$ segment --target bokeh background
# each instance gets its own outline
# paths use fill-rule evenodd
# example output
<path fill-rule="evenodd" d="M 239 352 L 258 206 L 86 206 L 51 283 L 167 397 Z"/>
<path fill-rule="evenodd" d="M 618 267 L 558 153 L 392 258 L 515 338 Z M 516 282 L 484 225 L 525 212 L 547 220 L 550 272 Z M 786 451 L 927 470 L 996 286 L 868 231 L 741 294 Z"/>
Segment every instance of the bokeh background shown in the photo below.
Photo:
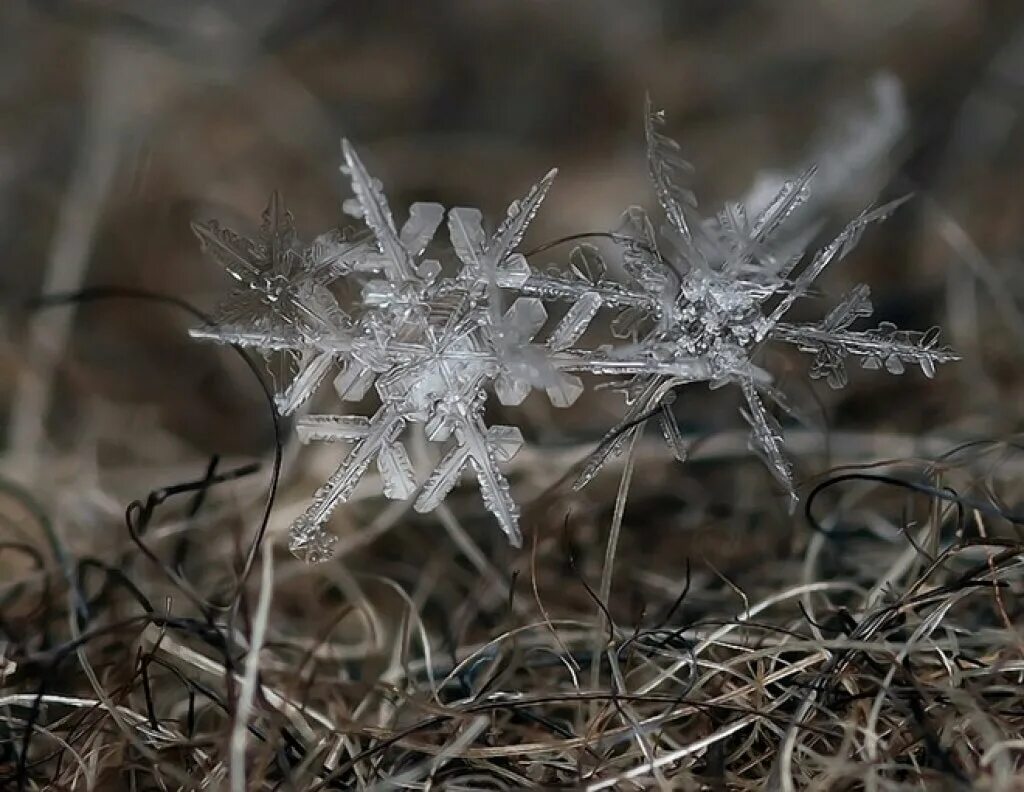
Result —
<path fill-rule="evenodd" d="M 778 353 L 772 362 L 808 427 L 788 427 L 802 493 L 835 464 L 933 458 L 966 439 L 1011 437 L 1021 429 L 1024 401 L 1024 7 L 1019 0 L 441 0 L 434 2 L 300 0 L 2 0 L 0 12 L 0 473 L 43 504 L 68 557 L 100 558 L 181 605 L 189 602 L 139 555 L 124 528 L 124 507 L 154 489 L 201 477 L 213 453 L 233 464 L 268 459 L 274 439 L 261 391 L 231 351 L 190 340 L 188 315 L 149 303 L 122 299 L 30 311 L 36 297 L 103 285 L 158 292 L 210 309 L 229 286 L 227 275 L 201 256 L 189 222 L 212 217 L 243 232 L 255 229 L 270 191 L 280 190 L 306 239 L 343 222 L 339 139 L 348 136 L 382 182 L 398 215 L 415 199 L 482 208 L 492 219 L 553 165 L 561 172 L 525 244 L 531 248 L 570 234 L 613 229 L 627 205 L 652 205 L 642 135 L 645 94 L 666 110 L 669 130 L 696 166 L 695 186 L 705 209 L 761 195 L 784 174 L 818 163 L 813 218 L 827 234 L 876 200 L 915 195 L 821 283 L 833 297 L 858 282 L 870 283 L 878 318 L 915 330 L 939 324 L 964 361 L 941 368 L 935 380 L 858 371 L 842 392 L 806 382 L 806 360 Z M 388 577 L 409 593 L 439 646 L 486 640 L 502 618 L 515 572 L 529 569 L 552 613 L 595 613 L 579 577 L 598 580 L 621 464 L 583 494 L 572 494 L 564 477 L 622 412 L 618 397 L 598 391 L 567 412 L 532 399 L 507 420 L 521 425 L 529 444 L 509 469 L 529 540 L 541 548 L 532 562 L 504 546 L 471 487 L 453 493 L 450 513 L 421 516 L 365 493 L 334 516 L 341 558 L 314 571 L 286 558 L 283 534 L 309 495 L 338 462 L 337 448 L 298 449 L 286 429 L 281 489 L 268 534 L 280 553 L 271 636 L 282 646 L 305 646 L 340 601 L 372 602 L 389 630 L 405 607 L 383 583 L 359 593 L 347 569 Z M 802 574 L 809 533 L 800 517 L 790 517 L 769 475 L 748 455 L 735 393 L 695 388 L 676 404 L 682 427 L 700 441 L 691 463 L 678 467 L 652 433 L 640 444 L 609 608 L 622 620 L 672 601 L 691 562 L 694 584 L 682 613 L 735 612 L 738 593 L 782 589 Z M 182 505 L 147 536 L 153 550 L 211 598 L 229 591 L 267 492 L 262 474 L 219 488 L 200 515 Z M 851 508 L 869 540 L 824 554 L 824 578 L 870 578 L 902 548 L 899 531 L 931 507 L 875 490 Z M 5 598 L 4 629 L 28 646 L 39 645 L 27 614 Z M 37 526 L 4 501 L 5 528 L 22 543 L 44 545 Z M 1022 466 L 1007 455 L 984 474 L 1017 492 Z M 387 649 L 359 650 L 337 656 L 365 663 L 355 677 L 373 678 Z M 35 573 L 24 557 L 0 554 L 0 582 Z M 288 658 L 264 670 L 285 688 L 294 682 Z M 77 669 L 53 683 L 65 691 L 88 689 Z M 800 310 L 819 317 L 829 302 L 813 299 Z M 137 646 L 130 636 L 113 647 L 125 657 Z M 549 263 L 564 263 L 569 247 L 552 248 Z M 341 639 L 361 634 L 342 621 Z"/>
<path fill-rule="evenodd" d="M 1024 174 L 1020 111 L 1024 96 L 1024 11 L 1018 3 L 947 0 L 772 2 L 374 2 L 10 0 L 0 6 L 0 245 L 0 287 L 6 298 L 0 391 L 6 471 L 23 483 L 102 501 L 108 511 L 215 453 L 241 457 L 265 454 L 273 442 L 264 403 L 249 374 L 230 353 L 188 339 L 189 316 L 126 300 L 29 314 L 14 308 L 33 296 L 99 285 L 147 289 L 210 308 L 229 285 L 227 275 L 201 256 L 188 222 L 213 217 L 244 232 L 253 230 L 270 191 L 280 189 L 307 239 L 341 222 L 347 188 L 338 170 L 340 137 L 356 142 L 398 209 L 417 199 L 480 207 L 493 219 L 553 164 L 561 173 L 526 242 L 532 247 L 580 231 L 612 229 L 625 206 L 652 203 L 641 142 L 644 95 L 666 109 L 669 128 L 696 166 L 695 185 L 707 212 L 728 199 L 755 198 L 784 174 L 818 164 L 813 212 L 827 233 L 874 201 L 912 192 L 916 196 L 823 281 L 833 295 L 860 281 L 871 284 L 878 319 L 921 330 L 938 323 L 965 359 L 928 382 L 916 372 L 897 378 L 858 373 L 841 393 L 803 383 L 806 360 L 775 360 L 793 400 L 822 438 L 797 437 L 799 474 L 828 469 L 830 431 L 861 432 L 854 458 L 897 456 L 915 451 L 914 436 L 954 440 L 1017 431 L 1022 413 Z M 513 418 L 540 451 L 591 445 L 622 410 L 616 396 L 597 393 L 562 415 L 539 397 Z M 679 412 L 683 427 L 699 436 L 740 431 L 735 394 L 694 389 Z M 286 461 L 284 477 L 298 503 L 334 465 L 336 450 L 320 447 Z M 572 452 L 521 459 L 524 501 L 542 493 L 575 457 Z M 666 478 L 679 473 L 653 445 L 649 481 L 658 514 Z M 741 486 L 772 492 L 767 477 L 754 473 Z M 564 247 L 551 250 L 551 263 L 564 262 Z M 819 316 L 825 304 L 812 301 L 806 315 Z"/>
<path fill-rule="evenodd" d="M 24 484 L 71 499 L 70 518 L 79 522 L 83 499 L 116 516 L 123 503 L 218 454 L 242 458 L 265 454 L 273 443 L 264 403 L 249 374 L 230 353 L 188 339 L 189 316 L 148 304 L 120 300 L 28 314 L 16 308 L 29 298 L 99 285 L 138 288 L 180 297 L 208 310 L 228 286 L 227 275 L 201 257 L 189 221 L 213 217 L 244 232 L 254 229 L 269 192 L 280 189 L 307 239 L 341 222 L 346 186 L 338 170 L 340 137 L 355 141 L 398 208 L 418 199 L 481 207 L 492 219 L 553 164 L 561 175 L 526 241 L 535 246 L 574 232 L 612 229 L 625 206 L 652 203 L 642 147 L 642 112 L 646 93 L 667 111 L 669 128 L 696 166 L 695 187 L 708 211 L 725 200 L 759 196 L 785 173 L 818 164 L 814 216 L 828 232 L 872 202 L 911 192 L 916 196 L 823 281 L 836 295 L 857 281 L 871 284 L 878 319 L 921 330 L 938 323 L 965 359 L 928 382 L 916 372 L 897 378 L 858 373 L 843 392 L 804 384 L 805 360 L 776 359 L 795 405 L 818 431 L 795 438 L 799 475 L 809 477 L 846 458 L 899 457 L 969 437 L 998 436 L 1020 429 L 1023 334 L 1021 105 L 1024 100 L 1024 11 L 1018 3 L 945 0 L 774 2 L 373 2 L 10 0 L 0 6 L 0 237 L 3 252 L 0 285 L 7 301 L 0 385 L 6 472 Z M 523 501 L 568 508 L 563 491 L 544 492 L 620 414 L 618 398 L 597 392 L 563 415 L 538 398 L 514 416 L 539 454 L 522 457 L 513 473 Z M 734 394 L 693 389 L 678 415 L 694 435 L 728 437 L 719 456 L 744 457 Z M 683 486 L 693 499 L 706 490 L 670 464 L 654 438 L 634 497 L 653 499 L 641 521 L 678 522 L 677 510 L 665 510 L 665 487 Z M 336 461 L 335 449 L 322 447 L 286 457 L 280 529 Z M 722 501 L 732 502 L 737 488 L 772 495 L 767 476 L 742 467 L 726 471 Z M 828 441 L 834 430 L 859 438 L 835 459 Z M 551 263 L 565 260 L 566 247 L 551 250 Z"/>
<path fill-rule="evenodd" d="M 271 189 L 280 189 L 307 236 L 340 223 L 345 186 L 338 169 L 340 136 L 354 140 L 384 182 L 396 208 L 418 199 L 481 207 L 492 217 L 553 164 L 561 168 L 557 186 L 530 232 L 533 243 L 612 226 L 627 204 L 650 204 L 640 131 L 645 92 L 667 110 L 670 128 L 697 166 L 697 190 L 707 208 L 750 194 L 759 177 L 818 161 L 821 215 L 833 226 L 879 196 L 915 192 L 919 198 L 870 235 L 861 252 L 828 282 L 835 290 L 862 279 L 873 288 L 880 317 L 910 327 L 940 323 L 968 361 L 933 387 L 911 378 L 858 382 L 838 402 L 828 393 L 829 413 L 860 423 L 1003 430 L 1014 428 L 1021 402 L 1016 375 L 1022 343 L 1020 106 L 1024 88 L 1024 12 L 1017 3 L 946 0 L 771 2 L 374 2 L 9 0 L 0 7 L 0 201 L 1 287 L 10 300 L 92 284 L 115 284 L 171 293 L 208 308 L 227 283 L 224 274 L 200 257 L 188 221 L 213 216 L 242 229 L 253 227 Z M 9 320 L 1 393 L 6 416 L 38 424 L 39 393 L 48 393 L 44 428 L 7 430 L 8 440 L 30 455 L 81 427 L 80 411 L 92 399 L 152 407 L 168 430 L 201 450 L 251 451 L 267 441 L 245 383 L 224 375 L 225 357 L 182 336 L 183 318 L 126 305 L 80 310 L 64 328 L 29 333 L 18 319 Z M 34 390 L 22 380 L 40 366 L 49 384 Z"/>

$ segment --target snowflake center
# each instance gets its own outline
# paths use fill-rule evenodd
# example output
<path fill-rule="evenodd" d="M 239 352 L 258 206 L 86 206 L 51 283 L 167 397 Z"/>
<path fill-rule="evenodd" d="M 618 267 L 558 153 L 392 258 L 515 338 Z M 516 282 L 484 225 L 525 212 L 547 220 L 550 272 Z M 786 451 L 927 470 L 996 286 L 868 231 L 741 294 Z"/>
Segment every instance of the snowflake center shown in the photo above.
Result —
<path fill-rule="evenodd" d="M 290 294 L 294 286 L 289 277 L 283 274 L 277 273 L 264 275 L 262 287 L 260 292 L 265 298 L 268 303 L 273 304 L 277 303 Z"/>

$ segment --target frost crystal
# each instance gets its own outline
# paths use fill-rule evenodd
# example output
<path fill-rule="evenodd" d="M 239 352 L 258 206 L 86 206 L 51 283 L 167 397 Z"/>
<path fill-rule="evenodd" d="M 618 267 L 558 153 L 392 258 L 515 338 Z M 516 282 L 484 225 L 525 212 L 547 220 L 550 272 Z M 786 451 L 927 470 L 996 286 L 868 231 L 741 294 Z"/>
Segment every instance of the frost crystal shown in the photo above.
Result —
<path fill-rule="evenodd" d="M 532 389 L 542 389 L 555 407 L 570 407 L 585 388 L 580 373 L 603 380 L 626 395 L 627 412 L 585 463 L 576 484 L 583 487 L 648 419 L 656 419 L 674 457 L 684 461 L 688 451 L 670 405 L 679 386 L 701 382 L 738 385 L 745 399 L 752 446 L 791 497 L 795 496 L 781 428 L 768 405 L 786 408 L 768 373 L 754 361 L 766 343 L 785 343 L 813 356 L 810 374 L 836 388 L 847 384 L 847 360 L 899 374 L 910 363 L 932 377 L 936 365 L 957 358 L 938 342 L 938 331 L 906 332 L 884 322 L 873 330 L 853 327 L 872 312 L 867 286 L 858 286 L 818 323 L 790 323 L 785 316 L 827 267 L 847 255 L 868 225 L 885 217 L 899 202 L 865 211 L 812 257 L 805 254 L 811 234 L 786 224 L 808 196 L 813 169 L 790 181 L 752 218 L 741 204 L 731 202 L 713 217 L 703 217 L 686 179 L 691 169 L 661 130 L 662 116 L 648 105 L 645 127 L 650 174 L 663 218 L 659 229 L 640 208 L 629 208 L 613 238 L 624 279 L 612 278 L 598 248 L 584 244 L 571 251 L 566 268 L 537 271 L 517 248 L 555 178 L 552 170 L 508 209 L 505 219 L 488 235 L 478 209 L 454 208 L 447 212 L 447 230 L 455 265 L 447 268 L 425 255 L 446 215 L 442 206 L 414 203 L 400 229 L 383 191 L 347 141 L 343 141 L 344 171 L 356 197 L 344 204 L 347 212 L 363 220 L 366 229 L 351 237 L 332 230 L 303 247 L 277 195 L 272 197 L 256 240 L 247 239 L 210 222 L 193 226 L 205 250 L 239 282 L 236 292 L 219 308 L 213 325 L 193 330 L 195 336 L 285 355 L 294 375 L 275 397 L 281 414 L 295 413 L 332 371 L 338 399 L 360 403 L 375 391 L 373 415 L 302 415 L 295 420 L 299 440 L 349 444 L 350 449 L 292 528 L 291 550 L 312 562 L 329 558 L 334 539 L 324 526 L 336 506 L 348 499 L 370 466 L 375 463 L 386 498 L 413 499 L 417 511 L 434 510 L 467 472 L 476 478 L 485 505 L 514 545 L 520 545 L 519 512 L 502 469 L 524 442 L 516 426 L 487 426 L 483 410 L 490 394 L 506 405 L 520 404 Z M 402 440 L 409 424 L 420 424 L 428 440 L 442 444 L 439 462 L 425 478 L 417 475 Z M 596 323 L 594 335 L 616 343 L 583 347 L 580 342 Z M 341 308 L 340 285 L 354 286 L 359 296 Z M 549 308 L 561 316 L 549 323 Z"/>

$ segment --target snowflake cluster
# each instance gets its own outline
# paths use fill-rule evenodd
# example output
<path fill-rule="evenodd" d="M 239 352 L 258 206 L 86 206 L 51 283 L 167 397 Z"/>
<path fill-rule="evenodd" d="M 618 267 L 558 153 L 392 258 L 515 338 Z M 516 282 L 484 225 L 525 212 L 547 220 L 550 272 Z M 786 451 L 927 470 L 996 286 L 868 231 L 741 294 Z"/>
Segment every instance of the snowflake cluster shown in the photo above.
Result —
<path fill-rule="evenodd" d="M 738 203 L 728 203 L 712 218 L 700 215 L 677 144 L 661 133 L 662 116 L 648 105 L 645 126 L 649 170 L 662 215 L 658 228 L 641 208 L 627 209 L 620 229 L 608 235 L 617 251 L 614 277 L 596 246 L 575 247 L 565 269 L 536 270 L 517 248 L 556 176 L 553 169 L 521 199 L 512 203 L 498 228 L 488 235 L 479 210 L 415 202 L 400 228 L 381 188 L 347 141 L 343 141 L 344 166 L 355 196 L 344 210 L 362 220 L 366 229 L 351 235 L 334 230 L 303 246 L 277 195 L 272 196 L 257 239 L 244 238 L 212 222 L 193 225 L 204 249 L 239 282 L 236 291 L 219 307 L 213 324 L 192 331 L 193 336 L 285 355 L 293 362 L 290 379 L 275 395 L 281 415 L 294 414 L 330 374 L 339 399 L 359 403 L 375 388 L 377 408 L 373 415 L 300 415 L 295 422 L 300 440 L 350 443 L 350 450 L 291 529 L 291 550 L 312 562 L 329 558 L 334 538 L 324 527 L 333 509 L 349 498 L 371 463 L 378 468 L 385 497 L 415 500 L 414 509 L 425 513 L 440 504 L 468 469 L 476 477 L 485 504 L 513 545 L 520 545 L 519 512 L 502 469 L 524 442 L 517 427 L 485 424 L 484 407 L 490 393 L 505 405 L 521 404 L 532 388 L 543 390 L 555 407 L 570 407 L 585 389 L 581 373 L 620 390 L 628 403 L 624 414 L 584 465 L 576 486 L 583 487 L 648 419 L 657 419 L 675 457 L 685 460 L 687 449 L 670 406 L 676 388 L 691 383 L 738 384 L 744 396 L 753 447 L 782 486 L 795 498 L 781 431 L 769 406 L 786 407 L 769 374 L 753 361 L 766 343 L 784 343 L 814 356 L 810 374 L 840 388 L 847 382 L 846 360 L 898 374 L 910 363 L 932 377 L 935 365 L 957 358 L 938 342 L 938 331 L 902 332 L 886 322 L 871 330 L 852 327 L 872 312 L 868 289 L 859 285 L 818 323 L 785 322 L 787 313 L 828 266 L 850 253 L 868 224 L 886 217 L 896 203 L 865 211 L 812 256 L 806 251 L 814 233 L 786 222 L 807 199 L 813 169 L 787 182 L 754 218 Z M 402 439 L 408 424 L 422 424 L 427 440 L 445 444 L 439 463 L 419 482 Z M 453 267 L 426 256 L 445 217 Z M 581 339 L 597 324 L 593 335 L 615 342 L 584 346 Z M 354 286 L 358 296 L 345 302 L 338 295 Z"/>

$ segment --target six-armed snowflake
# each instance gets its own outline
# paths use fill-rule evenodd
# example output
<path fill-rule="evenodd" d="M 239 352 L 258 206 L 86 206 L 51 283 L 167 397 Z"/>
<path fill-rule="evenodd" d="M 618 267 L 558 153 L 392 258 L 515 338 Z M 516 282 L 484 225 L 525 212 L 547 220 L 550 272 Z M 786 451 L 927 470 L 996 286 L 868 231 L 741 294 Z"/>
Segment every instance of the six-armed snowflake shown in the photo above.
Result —
<path fill-rule="evenodd" d="M 195 336 L 286 355 L 293 364 L 291 381 L 275 396 L 281 414 L 293 414 L 331 372 L 338 398 L 359 403 L 375 388 L 378 405 L 373 415 L 302 415 L 295 420 L 300 440 L 349 443 L 352 447 L 291 529 L 291 549 L 311 562 L 329 558 L 334 538 L 324 527 L 334 507 L 348 499 L 370 465 L 376 463 L 386 497 L 414 500 L 418 512 L 436 508 L 468 469 L 476 477 L 485 504 L 513 544 L 520 545 L 519 512 L 502 469 L 524 442 L 516 426 L 486 426 L 483 409 L 490 393 L 507 406 L 521 403 L 533 388 L 544 390 L 555 407 L 569 407 L 585 389 L 579 374 L 598 376 L 626 394 L 627 411 L 585 464 L 575 485 L 583 487 L 649 418 L 658 420 L 675 457 L 684 459 L 687 451 L 670 406 L 676 387 L 698 382 L 739 384 L 745 399 L 752 445 L 790 496 L 795 498 L 781 431 L 766 403 L 784 407 L 768 373 L 753 362 L 766 342 L 782 342 L 814 355 L 811 375 L 839 388 L 846 383 L 846 358 L 896 374 L 912 363 L 930 377 L 936 364 L 957 359 L 938 343 L 938 333 L 900 331 L 886 323 L 865 331 L 850 328 L 872 312 L 867 286 L 858 286 L 819 323 L 789 324 L 784 317 L 829 264 L 844 257 L 856 244 L 866 226 L 890 213 L 895 203 L 864 212 L 811 257 L 806 255 L 810 234 L 785 222 L 806 199 L 813 171 L 790 181 L 756 217 L 748 218 L 742 205 L 730 202 L 716 216 L 704 219 L 682 177 L 688 169 L 675 143 L 660 133 L 661 115 L 647 106 L 646 135 L 649 169 L 664 219 L 658 231 L 640 208 L 630 207 L 613 239 L 622 277 L 612 277 L 596 247 L 581 245 L 572 251 L 565 271 L 536 271 L 516 249 L 555 178 L 552 170 L 510 208 L 497 230 L 488 235 L 478 210 L 458 207 L 447 212 L 447 233 L 457 264 L 449 271 L 424 255 L 446 215 L 440 204 L 415 203 L 399 229 L 383 192 L 347 141 L 343 142 L 344 167 L 356 196 L 344 208 L 364 221 L 366 230 L 350 237 L 333 230 L 303 247 L 276 195 L 271 198 L 257 240 L 245 239 L 211 222 L 193 226 L 205 250 L 240 282 L 237 291 L 219 308 L 213 325 L 192 331 Z M 447 446 L 433 472 L 419 482 L 401 438 L 408 423 L 423 424 L 427 439 Z M 583 348 L 580 341 L 600 317 L 608 321 L 591 334 L 617 342 Z M 359 290 L 347 310 L 338 295 L 346 283 Z M 550 306 L 562 316 L 542 340 Z"/>

